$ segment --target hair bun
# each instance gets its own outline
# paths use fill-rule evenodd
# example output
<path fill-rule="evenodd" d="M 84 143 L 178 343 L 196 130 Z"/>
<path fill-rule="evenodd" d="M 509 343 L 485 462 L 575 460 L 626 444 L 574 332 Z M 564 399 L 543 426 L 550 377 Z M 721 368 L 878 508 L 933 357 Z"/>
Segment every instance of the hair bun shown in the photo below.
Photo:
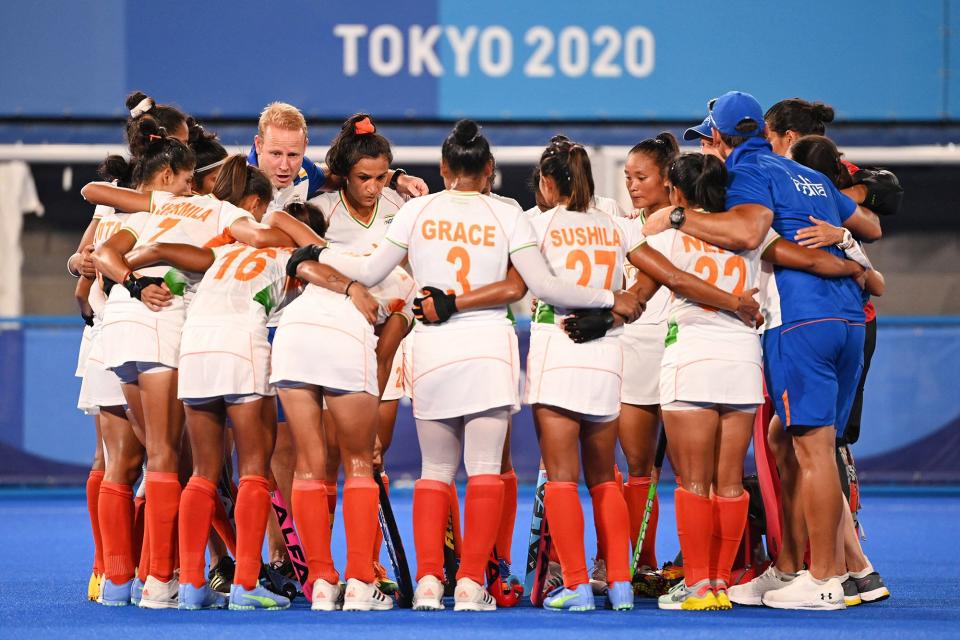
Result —
<path fill-rule="evenodd" d="M 833 121 L 835 116 L 835 110 L 830 106 L 821 102 L 817 102 L 812 105 L 812 115 L 822 123 L 829 123 Z"/>
<path fill-rule="evenodd" d="M 153 99 L 141 92 L 134 92 L 127 97 L 125 104 L 130 113 L 130 118 L 136 118 L 150 111 L 155 105 Z"/>
<path fill-rule="evenodd" d="M 475 142 L 480 137 L 479 126 L 475 121 L 466 119 L 457 122 L 453 132 L 454 138 L 459 145 L 468 146 Z"/>

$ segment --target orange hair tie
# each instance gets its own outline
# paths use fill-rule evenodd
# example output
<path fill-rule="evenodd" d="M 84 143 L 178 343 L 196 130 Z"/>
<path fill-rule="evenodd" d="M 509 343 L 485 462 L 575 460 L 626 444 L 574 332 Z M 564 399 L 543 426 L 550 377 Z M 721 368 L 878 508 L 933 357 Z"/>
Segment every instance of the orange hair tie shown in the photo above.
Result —
<path fill-rule="evenodd" d="M 373 134 L 376 130 L 374 126 L 369 117 L 365 117 L 355 123 L 355 135 L 362 135 Z"/>
<path fill-rule="evenodd" d="M 151 142 L 162 139 L 162 136 L 155 134 L 149 134 L 147 139 Z"/>

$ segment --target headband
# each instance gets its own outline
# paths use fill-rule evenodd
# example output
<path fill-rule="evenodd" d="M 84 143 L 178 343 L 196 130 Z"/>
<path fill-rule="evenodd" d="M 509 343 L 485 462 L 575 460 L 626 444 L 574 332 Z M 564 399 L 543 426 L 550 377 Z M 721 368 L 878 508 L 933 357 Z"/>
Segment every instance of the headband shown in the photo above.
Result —
<path fill-rule="evenodd" d="M 146 97 L 137 104 L 134 108 L 130 110 L 130 118 L 136 118 L 150 111 L 154 106 L 154 102 L 150 97 Z"/>
<path fill-rule="evenodd" d="M 210 170 L 222 165 L 229 159 L 229 156 L 225 156 L 225 157 L 217 161 L 204 166 L 199 168 L 196 168 L 194 172 L 196 174 L 202 173 Z"/>

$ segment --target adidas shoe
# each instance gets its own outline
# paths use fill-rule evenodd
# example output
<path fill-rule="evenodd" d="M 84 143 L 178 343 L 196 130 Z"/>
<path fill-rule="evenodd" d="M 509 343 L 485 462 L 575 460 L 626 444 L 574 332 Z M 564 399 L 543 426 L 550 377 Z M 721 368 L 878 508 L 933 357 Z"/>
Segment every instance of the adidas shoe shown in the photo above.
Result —
<path fill-rule="evenodd" d="M 331 584 L 324 580 L 319 578 L 312 584 L 312 598 L 311 609 L 314 611 L 333 611 L 341 608 L 343 599 L 343 587 L 341 583 Z"/>
<path fill-rule="evenodd" d="M 607 581 L 607 574 L 605 560 L 601 558 L 594 558 L 592 567 L 590 573 L 590 584 L 593 594 L 599 596 L 604 595 L 607 591 L 608 586 Z"/>
<path fill-rule="evenodd" d="M 843 587 L 840 580 L 836 577 L 821 581 L 815 579 L 809 572 L 805 571 L 787 585 L 778 589 L 767 591 L 762 597 L 762 603 L 768 607 L 782 609 L 827 610 L 838 610 L 846 608 Z"/>
<path fill-rule="evenodd" d="M 114 584 L 110 579 L 105 579 L 98 602 L 106 606 L 125 606 L 131 604 L 131 593 L 134 580 L 130 580 L 119 584 Z"/>
<path fill-rule="evenodd" d="M 397 592 L 399 588 L 397 583 L 389 577 L 385 567 L 378 561 L 375 561 L 373 564 L 375 578 L 377 586 L 382 593 L 390 595 Z"/>
<path fill-rule="evenodd" d="M 745 584 L 728 586 L 727 593 L 729 598 L 733 603 L 750 606 L 762 606 L 762 596 L 769 591 L 784 587 L 797 578 L 800 574 L 789 574 L 780 572 L 772 563 L 765 572 Z"/>
<path fill-rule="evenodd" d="M 249 591 L 239 584 L 233 584 L 230 591 L 229 610 L 265 610 L 270 611 L 287 609 L 290 605 L 290 600 L 283 596 L 274 593 L 259 584 Z"/>
<path fill-rule="evenodd" d="M 189 583 L 179 584 L 177 609 L 184 610 L 221 609 L 226 608 L 227 604 L 227 597 L 209 587 L 209 585 L 205 584 L 199 588 Z"/>
<path fill-rule="evenodd" d="M 666 594 L 658 598 L 658 608 L 665 610 L 685 610 L 692 611 L 717 610 L 719 606 L 710 581 L 708 579 L 704 579 L 691 586 L 687 586 L 684 581 L 679 582 Z"/>
<path fill-rule="evenodd" d="M 178 600 L 179 585 L 177 577 L 172 577 L 169 581 L 165 582 L 161 581 L 153 576 L 148 577 L 144 584 L 140 601 L 138 606 L 141 608 L 156 609 L 173 608 L 178 608 Z"/>
<path fill-rule="evenodd" d="M 596 608 L 595 604 L 593 586 L 589 583 L 579 585 L 572 590 L 562 585 L 550 592 L 544 599 L 543 606 L 544 610 L 559 611 L 591 611 Z"/>
<path fill-rule="evenodd" d="M 211 567 L 208 574 L 207 584 L 214 590 L 226 595 L 230 594 L 235 571 L 235 563 L 233 559 L 228 556 L 222 556 L 216 565 Z"/>
<path fill-rule="evenodd" d="M 481 585 L 469 578 L 464 577 L 459 579 L 456 585 L 454 597 L 455 604 L 454 611 L 494 611 L 497 609 L 495 601 L 489 592 Z"/>
<path fill-rule="evenodd" d="M 382 592 L 378 587 L 377 582 L 367 583 L 351 577 L 347 582 L 342 609 L 346 611 L 382 611 L 391 609 L 393 605 L 393 600 Z"/>
<path fill-rule="evenodd" d="M 616 611 L 621 611 L 632 610 L 634 606 L 634 593 L 632 583 L 625 581 L 610 583 L 607 592 L 607 603 L 610 608 Z"/>
<path fill-rule="evenodd" d="M 419 581 L 416 588 L 413 599 L 412 609 L 422 611 L 439 611 L 445 608 L 442 601 L 444 590 L 444 586 L 438 578 L 432 575 L 425 575 Z"/>

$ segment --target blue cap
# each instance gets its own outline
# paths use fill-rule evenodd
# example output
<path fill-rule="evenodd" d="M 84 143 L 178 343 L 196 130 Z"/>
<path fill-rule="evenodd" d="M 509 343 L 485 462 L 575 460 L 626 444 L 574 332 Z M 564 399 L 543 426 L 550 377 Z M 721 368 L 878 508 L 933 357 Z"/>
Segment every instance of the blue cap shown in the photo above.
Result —
<path fill-rule="evenodd" d="M 696 125 L 685 130 L 682 137 L 686 141 L 699 140 L 697 139 L 704 138 L 708 139 L 712 138 L 710 116 L 706 116 L 700 125 Z"/>
<path fill-rule="evenodd" d="M 723 134 L 732 136 L 753 137 L 762 135 L 765 123 L 763 111 L 759 103 L 751 94 L 735 91 L 731 91 L 711 101 L 709 105 L 710 111 L 708 118 L 711 126 Z M 735 127 L 745 121 L 754 121 L 759 126 L 753 131 L 747 132 L 739 131 Z"/>

